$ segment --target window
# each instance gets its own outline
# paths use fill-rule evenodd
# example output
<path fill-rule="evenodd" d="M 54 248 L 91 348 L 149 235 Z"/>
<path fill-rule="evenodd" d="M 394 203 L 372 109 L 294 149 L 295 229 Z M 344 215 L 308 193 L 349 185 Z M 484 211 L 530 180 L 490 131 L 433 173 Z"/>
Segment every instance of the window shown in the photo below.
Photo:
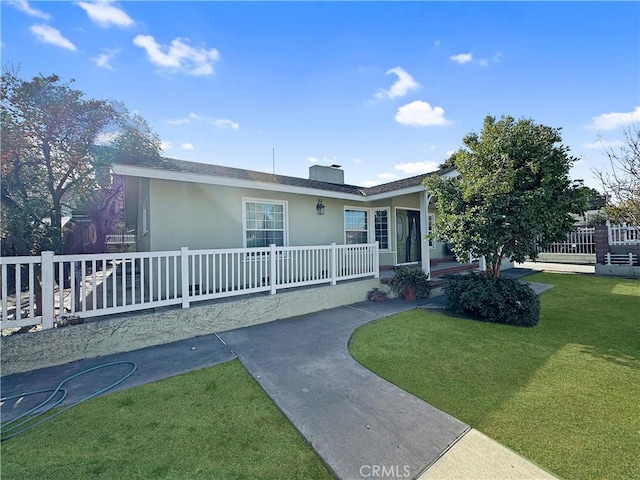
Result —
<path fill-rule="evenodd" d="M 279 202 L 256 200 L 244 200 L 244 239 L 245 247 L 266 247 L 272 244 L 279 246 L 285 246 L 287 243 L 286 224 L 287 202 Z"/>
<path fill-rule="evenodd" d="M 389 250 L 389 209 L 384 209 L 382 210 L 375 210 L 374 223 L 375 241 L 379 242 L 379 250 Z"/>
<path fill-rule="evenodd" d="M 389 219 L 390 217 L 388 208 L 376 209 L 363 209 L 347 208 L 345 211 L 344 226 L 345 224 L 345 244 L 363 244 L 375 241 L 379 242 L 379 250 L 390 250 L 389 233 Z M 370 225 L 370 214 L 374 217 L 373 225 Z M 370 239 L 375 238 L 375 240 Z"/>
<path fill-rule="evenodd" d="M 363 210 L 345 209 L 345 244 L 363 244 L 368 243 L 368 210 Z"/>
<path fill-rule="evenodd" d="M 426 232 L 430 235 L 434 234 L 435 230 L 435 215 L 430 213 L 429 215 L 428 213 L 428 232 Z M 431 238 L 428 239 L 429 248 L 434 248 L 436 247 L 436 243 L 435 239 Z"/>

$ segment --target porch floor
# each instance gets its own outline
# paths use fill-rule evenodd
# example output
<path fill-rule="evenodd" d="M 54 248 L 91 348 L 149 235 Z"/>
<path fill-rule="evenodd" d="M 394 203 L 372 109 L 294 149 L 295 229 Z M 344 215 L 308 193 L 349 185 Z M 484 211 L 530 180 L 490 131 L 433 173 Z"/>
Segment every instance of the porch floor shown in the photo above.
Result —
<path fill-rule="evenodd" d="M 454 260 L 448 261 L 435 262 L 431 264 L 431 269 L 430 280 L 433 286 L 438 286 L 443 282 L 444 276 L 449 274 L 460 273 L 476 270 L 480 267 L 478 261 L 471 263 L 460 263 Z M 380 280 L 382 284 L 388 284 L 389 280 L 393 277 L 395 267 L 385 268 L 387 267 L 381 267 L 380 272 Z M 418 263 L 408 266 L 411 268 L 420 268 L 420 264 Z"/>

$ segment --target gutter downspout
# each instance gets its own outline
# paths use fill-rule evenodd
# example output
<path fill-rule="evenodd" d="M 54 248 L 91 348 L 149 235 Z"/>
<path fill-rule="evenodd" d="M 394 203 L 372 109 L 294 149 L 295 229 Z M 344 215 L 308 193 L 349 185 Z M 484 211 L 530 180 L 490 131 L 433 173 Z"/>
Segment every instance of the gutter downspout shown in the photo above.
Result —
<path fill-rule="evenodd" d="M 428 208 L 432 195 L 426 191 L 420 195 L 420 220 L 421 230 L 420 234 L 421 236 L 421 266 L 423 271 L 430 276 L 430 255 L 429 242 L 426 236 L 429 231 L 429 221 Z"/>

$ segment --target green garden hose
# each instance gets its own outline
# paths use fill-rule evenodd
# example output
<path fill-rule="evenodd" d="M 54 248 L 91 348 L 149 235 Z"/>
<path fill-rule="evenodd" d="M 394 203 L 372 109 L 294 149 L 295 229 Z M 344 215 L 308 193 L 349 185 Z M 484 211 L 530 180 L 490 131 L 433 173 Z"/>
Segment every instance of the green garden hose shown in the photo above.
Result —
<path fill-rule="evenodd" d="M 15 399 L 48 392 L 52 392 L 47 399 L 14 419 L 4 423 L 0 427 L 0 441 L 4 441 L 24 433 L 49 421 L 72 408 L 113 388 L 123 382 L 132 375 L 137 369 L 137 363 L 130 361 L 121 361 L 102 364 L 82 371 L 66 378 L 54 389 L 38 390 L 0 398 L 0 402 L 4 402 Z M 67 396 L 67 391 L 63 386 L 68 382 L 80 376 L 96 370 L 117 365 L 130 365 L 132 370 L 115 382 L 46 417 L 34 423 L 34 421 L 48 413 L 62 403 Z M 54 401 L 54 398 L 60 393 L 60 398 Z"/>

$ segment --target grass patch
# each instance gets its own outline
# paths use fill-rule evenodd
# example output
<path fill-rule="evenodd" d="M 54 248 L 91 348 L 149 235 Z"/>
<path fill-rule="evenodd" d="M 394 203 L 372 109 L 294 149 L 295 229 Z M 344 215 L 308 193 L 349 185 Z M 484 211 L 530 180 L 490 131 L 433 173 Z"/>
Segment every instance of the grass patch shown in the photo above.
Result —
<path fill-rule="evenodd" d="M 328 479 L 333 478 L 312 449 L 271 401 L 238 360 L 91 400 L 36 429 L 2 443 L 2 479 L 67 479 L 82 478 L 115 479 L 275 479 L 287 478 L 310 479 Z"/>
<path fill-rule="evenodd" d="M 359 328 L 350 341 L 350 353 L 365 366 L 395 384 L 467 423 L 561 477 L 585 479 L 605 478 L 616 479 L 640 478 L 638 400 L 640 396 L 640 285 L 639 281 L 586 276 L 542 273 L 526 278 L 533 281 L 555 284 L 554 288 L 542 295 L 540 323 L 534 328 L 522 328 L 451 317 L 438 312 L 419 309 L 383 319 Z"/>

